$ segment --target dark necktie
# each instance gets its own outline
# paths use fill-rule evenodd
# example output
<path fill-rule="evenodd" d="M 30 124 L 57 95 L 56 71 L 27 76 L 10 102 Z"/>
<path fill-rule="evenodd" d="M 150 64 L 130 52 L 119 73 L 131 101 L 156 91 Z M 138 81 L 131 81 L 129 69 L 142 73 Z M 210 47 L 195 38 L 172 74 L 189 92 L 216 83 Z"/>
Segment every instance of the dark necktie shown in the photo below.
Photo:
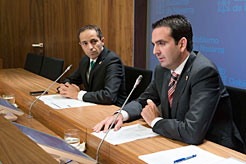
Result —
<path fill-rule="evenodd" d="M 172 107 L 173 93 L 174 93 L 176 86 L 178 78 L 179 75 L 174 72 L 172 72 L 170 81 L 168 85 L 168 89 L 169 87 L 168 92 L 168 98 L 170 106 L 171 109 Z"/>
<path fill-rule="evenodd" d="M 92 61 L 90 63 L 90 71 L 89 72 L 91 72 L 91 70 L 92 70 L 95 63 L 96 62 Z"/>

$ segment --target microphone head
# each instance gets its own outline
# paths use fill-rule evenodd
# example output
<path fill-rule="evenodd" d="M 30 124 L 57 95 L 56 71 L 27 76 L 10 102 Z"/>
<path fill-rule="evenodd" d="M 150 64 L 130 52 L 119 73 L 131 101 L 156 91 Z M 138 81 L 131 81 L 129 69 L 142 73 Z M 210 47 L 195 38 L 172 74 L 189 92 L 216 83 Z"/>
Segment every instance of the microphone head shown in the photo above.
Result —
<path fill-rule="evenodd" d="M 139 84 L 141 81 L 143 77 L 142 75 L 139 75 L 137 79 L 135 84 L 137 85 L 135 86 L 139 85 Z"/>
<path fill-rule="evenodd" d="M 72 64 L 68 66 L 64 72 L 66 72 L 70 70 L 72 66 Z"/>
<path fill-rule="evenodd" d="M 72 66 L 72 65 L 73 64 L 69 65 L 67 69 L 70 70 Z"/>

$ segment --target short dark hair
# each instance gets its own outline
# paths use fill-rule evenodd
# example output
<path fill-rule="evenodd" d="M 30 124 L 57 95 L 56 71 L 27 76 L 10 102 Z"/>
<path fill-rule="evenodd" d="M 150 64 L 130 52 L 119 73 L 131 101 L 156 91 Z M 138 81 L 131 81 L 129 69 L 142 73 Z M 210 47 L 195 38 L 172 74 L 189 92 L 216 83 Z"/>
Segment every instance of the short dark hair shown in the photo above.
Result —
<path fill-rule="evenodd" d="M 97 33 L 97 35 L 100 39 L 100 41 L 103 37 L 102 33 L 100 29 L 97 25 L 86 25 L 84 26 L 78 30 L 78 39 L 80 43 L 80 37 L 79 39 L 80 33 L 81 33 L 85 31 L 86 30 L 95 30 Z"/>
<path fill-rule="evenodd" d="M 177 46 L 179 40 L 183 37 L 185 37 L 187 40 L 187 49 L 190 53 L 192 51 L 193 47 L 193 39 L 192 41 L 193 36 L 192 27 L 190 23 L 185 16 L 181 15 L 170 15 L 172 16 L 165 17 L 152 24 L 153 31 L 155 28 L 162 27 L 170 27 L 171 29 L 171 35 L 174 39 Z"/>

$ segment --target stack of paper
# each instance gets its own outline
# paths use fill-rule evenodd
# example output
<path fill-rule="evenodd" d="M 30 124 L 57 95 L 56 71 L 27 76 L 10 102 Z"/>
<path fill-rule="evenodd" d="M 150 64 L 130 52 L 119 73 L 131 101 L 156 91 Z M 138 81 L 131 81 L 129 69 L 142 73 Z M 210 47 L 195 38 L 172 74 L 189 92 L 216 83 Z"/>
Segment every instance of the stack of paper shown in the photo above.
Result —
<path fill-rule="evenodd" d="M 134 124 L 136 125 L 127 126 L 123 127 L 117 131 L 114 131 L 112 128 L 109 132 L 105 140 L 106 141 L 114 145 L 120 144 L 132 141 L 139 139 L 140 139 L 157 136 L 158 134 L 153 132 L 152 129 L 145 127 L 139 124 Z M 102 131 L 98 133 L 93 132 L 92 134 L 102 139 L 106 133 L 105 133 Z"/>
<path fill-rule="evenodd" d="M 218 164 L 219 161 L 224 160 L 224 158 L 211 153 L 204 150 L 198 147 L 193 145 L 188 145 L 190 146 L 186 146 L 174 149 L 158 152 L 150 154 L 144 155 L 139 156 L 140 159 L 147 163 L 152 164 L 159 164 L 163 163 L 168 164 L 174 164 L 175 162 L 176 161 L 180 159 L 187 159 L 185 160 L 181 160 L 183 161 L 179 163 L 186 164 L 210 164 L 214 163 Z M 192 155 L 196 156 L 192 158 L 188 158 L 186 157 L 191 157 Z"/>
<path fill-rule="evenodd" d="M 61 95 L 57 94 L 55 95 L 46 95 L 41 97 L 40 100 L 42 100 L 44 103 L 52 108 L 57 109 L 70 108 L 75 107 L 90 106 L 95 105 L 97 104 L 82 101 L 68 98 L 62 97 Z"/>
<path fill-rule="evenodd" d="M 231 157 L 231 158 L 224 159 L 217 161 L 211 164 L 246 164 L 246 161 L 243 162 L 243 161 L 236 159 Z"/>

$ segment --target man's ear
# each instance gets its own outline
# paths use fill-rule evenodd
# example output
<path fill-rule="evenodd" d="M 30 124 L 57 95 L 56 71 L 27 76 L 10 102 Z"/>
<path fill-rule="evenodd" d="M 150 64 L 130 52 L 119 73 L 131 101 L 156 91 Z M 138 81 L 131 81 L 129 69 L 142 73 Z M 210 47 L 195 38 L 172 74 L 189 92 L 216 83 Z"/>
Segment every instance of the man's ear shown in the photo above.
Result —
<path fill-rule="evenodd" d="M 183 52 L 187 49 L 187 39 L 184 37 L 183 37 L 179 40 L 179 44 L 178 42 L 180 49 L 180 51 Z"/>
<path fill-rule="evenodd" d="M 104 46 L 104 37 L 103 38 L 102 36 L 101 41 Z"/>

